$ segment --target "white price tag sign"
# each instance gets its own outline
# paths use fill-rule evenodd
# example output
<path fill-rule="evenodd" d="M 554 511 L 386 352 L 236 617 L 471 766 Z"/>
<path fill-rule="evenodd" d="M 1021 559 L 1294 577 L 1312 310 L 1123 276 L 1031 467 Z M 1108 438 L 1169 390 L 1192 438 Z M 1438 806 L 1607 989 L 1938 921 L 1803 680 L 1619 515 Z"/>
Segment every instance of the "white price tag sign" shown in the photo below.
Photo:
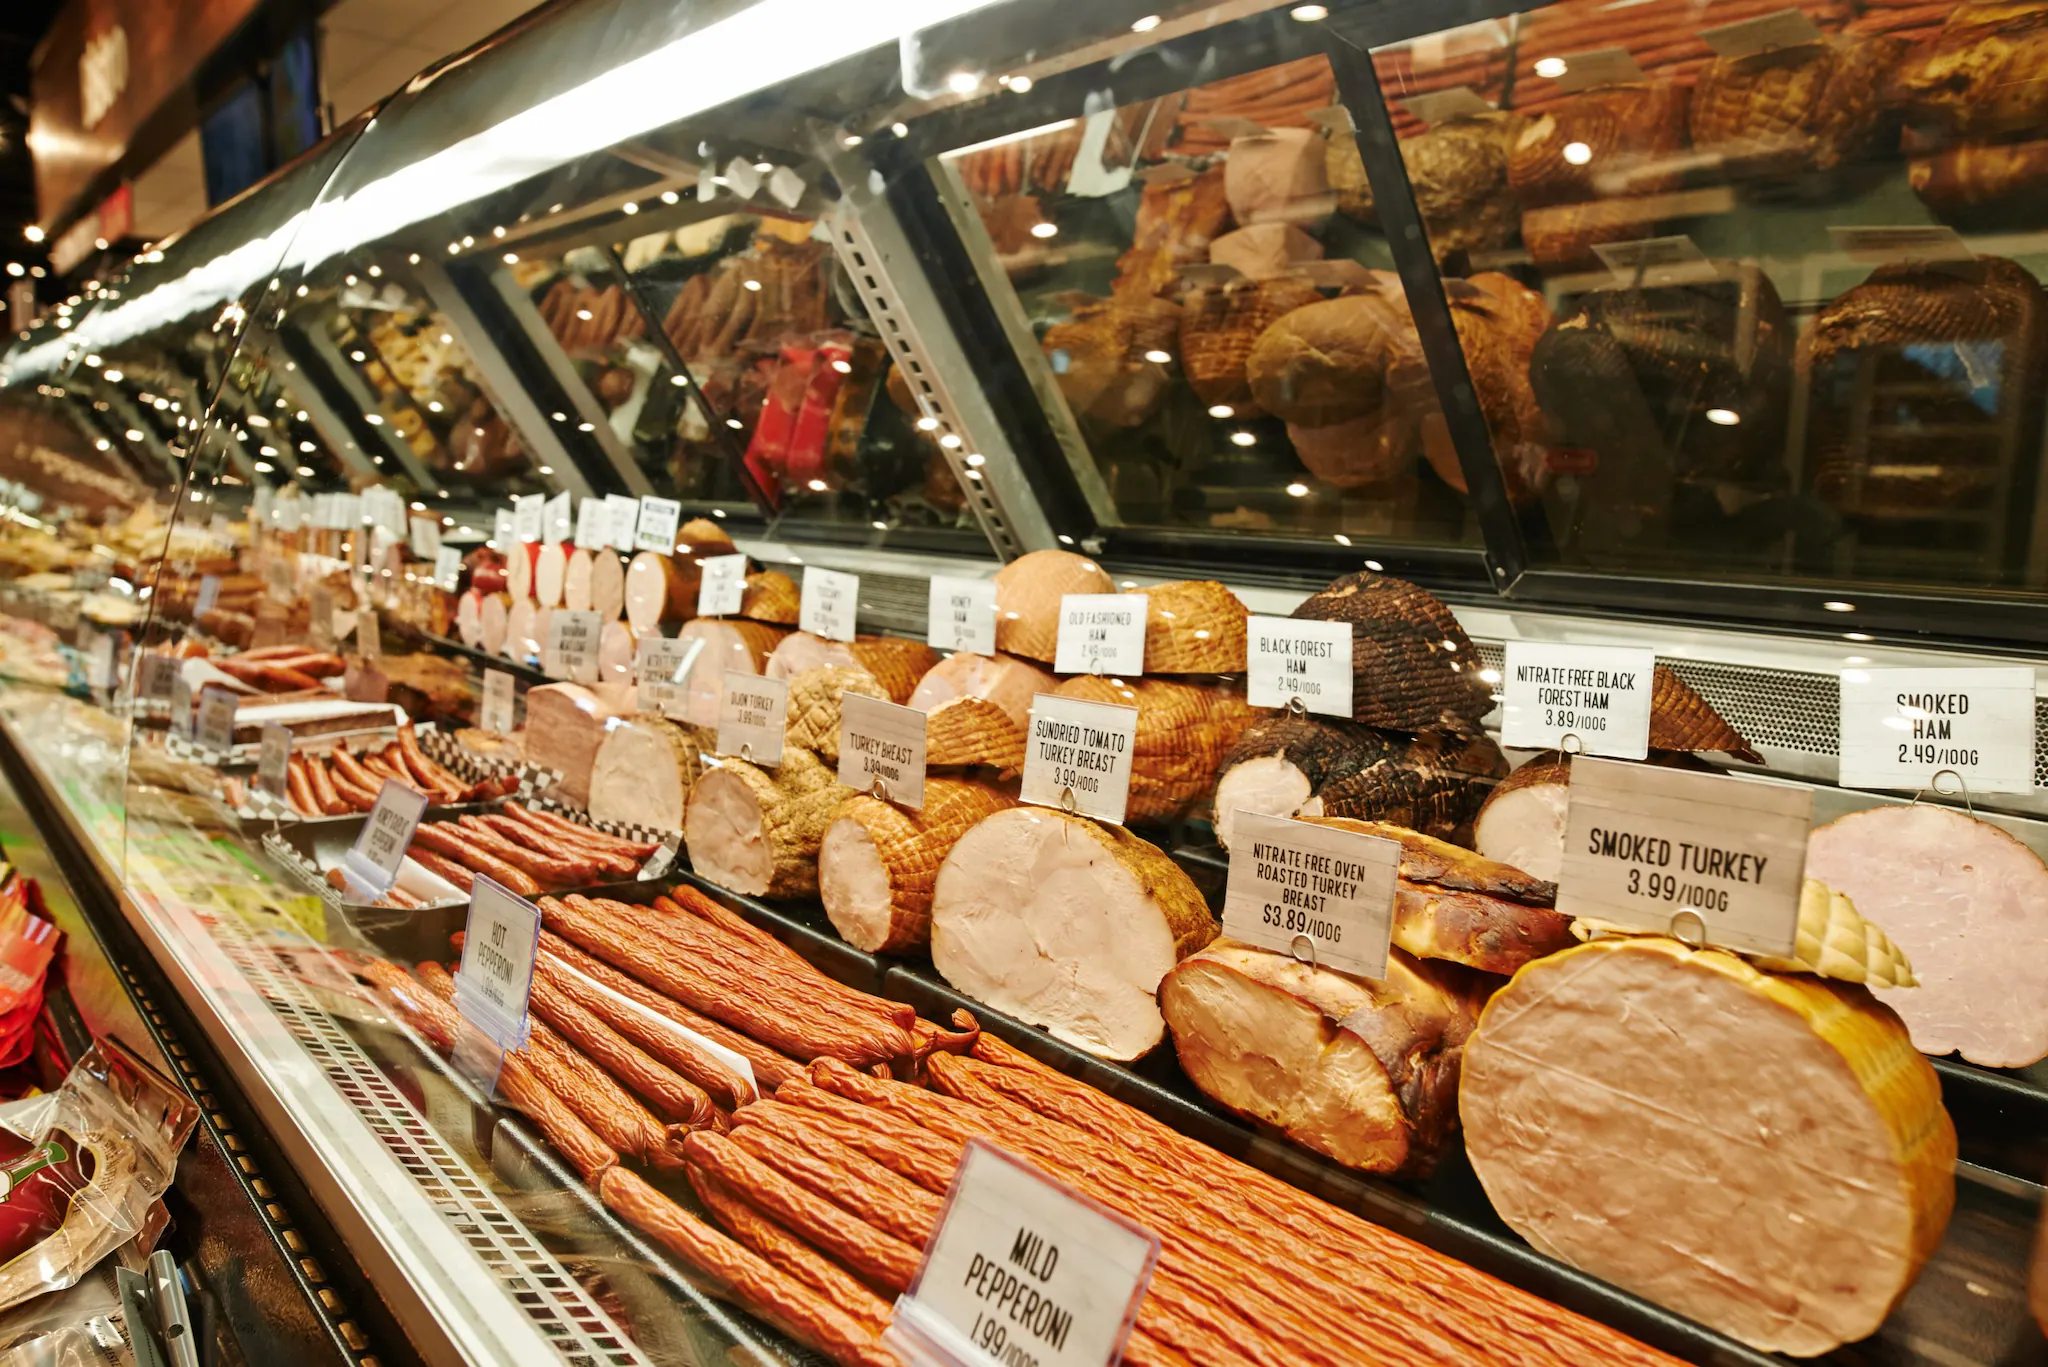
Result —
<path fill-rule="evenodd" d="M 290 554 L 278 554 L 270 560 L 265 571 L 267 592 L 273 601 L 285 604 L 292 602 L 296 594 L 294 567 Z"/>
<path fill-rule="evenodd" d="M 172 733 L 188 741 L 196 739 L 193 687 L 189 679 L 174 666 L 168 697 L 169 701 L 170 722 Z"/>
<path fill-rule="evenodd" d="M 509 735 L 515 728 L 515 681 L 513 675 L 501 670 L 485 669 L 478 723 L 482 730 L 501 735 Z"/>
<path fill-rule="evenodd" d="M 381 627 L 377 609 L 365 605 L 358 610 L 356 627 L 357 651 L 365 661 L 373 663 L 381 661 Z"/>
<path fill-rule="evenodd" d="M 625 551 L 633 551 L 639 516 L 639 502 L 635 497 L 623 495 L 607 495 L 605 499 L 609 525 L 608 540 L 612 548 Z"/>
<path fill-rule="evenodd" d="M 334 620 L 335 607 L 332 589 L 325 582 L 315 582 L 309 591 L 308 640 L 316 650 L 332 651 L 336 643 Z"/>
<path fill-rule="evenodd" d="M 687 704 L 687 678 L 705 642 L 701 636 L 684 639 L 649 635 L 637 641 L 634 667 L 638 709 L 666 716 L 679 716 Z"/>
<path fill-rule="evenodd" d="M 601 615 L 593 611 L 555 610 L 549 614 L 546 665 L 546 672 L 552 677 L 581 682 L 594 682 L 597 676 L 599 643 L 602 626 Z"/>
<path fill-rule="evenodd" d="M 521 542 L 538 542 L 541 538 L 544 525 L 546 500 L 544 495 L 536 494 L 514 498 L 513 531 L 515 539 Z"/>
<path fill-rule="evenodd" d="M 968 1142 L 915 1279 L 897 1303 L 883 1339 L 909 1362 L 946 1362 L 983 1367 L 1029 1362 L 1041 1367 L 1106 1367 L 1118 1361 L 1159 1257 L 1158 1236 L 979 1138 Z"/>
<path fill-rule="evenodd" d="M 1062 596 L 1054 669 L 1057 674 L 1097 674 L 1135 677 L 1142 674 L 1148 598 L 1139 594 L 1106 594 Z"/>
<path fill-rule="evenodd" d="M 179 676 L 179 661 L 170 656 L 158 653 L 149 653 L 141 656 L 140 676 L 138 688 L 140 696 L 146 699 L 169 699 Z"/>
<path fill-rule="evenodd" d="M 427 516 L 410 517 L 407 525 L 409 532 L 410 549 L 414 558 L 421 560 L 436 560 L 442 550 L 441 527 L 438 518 Z"/>
<path fill-rule="evenodd" d="M 1513 748 L 1566 749 L 1580 753 L 1634 759 L 1647 758 L 1655 663 L 1654 651 L 1645 649 L 1512 641 L 1506 644 L 1502 686 L 1503 702 L 1502 744 Z"/>
<path fill-rule="evenodd" d="M 1842 671 L 1840 682 L 1840 784 L 1845 787 L 1916 790 L 1933 788 L 1948 794 L 2027 793 L 2034 791 L 2035 737 L 2035 671 L 2029 667 L 2006 668 L 1921 668 Z"/>
<path fill-rule="evenodd" d="M 1401 850 L 1397 840 L 1281 817 L 1240 810 L 1236 815 L 1223 916 L 1224 935 L 1326 968 L 1371 979 L 1385 978 Z"/>
<path fill-rule="evenodd" d="M 87 678 L 89 686 L 95 689 L 109 689 L 114 685 L 116 669 L 115 658 L 118 643 L 115 634 L 108 632 L 95 632 L 86 650 Z"/>
<path fill-rule="evenodd" d="M 220 585 L 219 576 L 207 575 L 202 577 L 194 608 L 195 617 L 203 616 L 213 610 L 217 602 Z"/>
<path fill-rule="evenodd" d="M 681 505 L 676 501 L 648 496 L 640 498 L 631 549 L 655 551 L 664 554 L 674 554 Z"/>
<path fill-rule="evenodd" d="M 799 625 L 801 630 L 826 639 L 848 642 L 855 640 L 859 590 L 859 576 L 810 566 L 806 566 L 802 578 Z"/>
<path fill-rule="evenodd" d="M 1811 816 L 1811 788 L 1580 756 L 1572 760 L 1567 826 L 1556 908 L 1563 915 L 1609 921 L 1627 927 L 1770 956 L 1787 957 L 1795 948 L 1799 903 Z"/>
<path fill-rule="evenodd" d="M 697 607 L 697 616 L 723 616 L 739 612 L 743 602 L 748 559 L 743 553 L 708 557 L 700 561 L 701 575 Z"/>
<path fill-rule="evenodd" d="M 455 978 L 457 1007 L 465 1018 L 501 1049 L 509 1051 L 525 1047 L 529 1031 L 529 1003 L 541 921 L 537 908 L 481 874 L 474 879 L 460 964 Z"/>
<path fill-rule="evenodd" d="M 509 554 L 514 539 L 515 519 L 513 510 L 502 508 L 494 511 L 492 539 L 499 551 Z"/>
<path fill-rule="evenodd" d="M 839 743 L 839 783 L 903 807 L 922 809 L 926 769 L 927 714 L 923 711 L 849 691 L 841 697 L 842 719 Z"/>
<path fill-rule="evenodd" d="M 384 780 L 377 801 L 354 844 L 345 856 L 345 872 L 370 892 L 370 901 L 380 897 L 394 884 L 414 832 L 428 804 L 428 796 L 392 779 Z"/>
<path fill-rule="evenodd" d="M 1350 718 L 1353 714 L 1353 629 L 1350 623 L 1253 615 L 1248 621 L 1248 703 L 1256 707 L 1286 707 L 1297 698 L 1308 712 Z"/>
<path fill-rule="evenodd" d="M 787 721 L 787 681 L 727 670 L 723 675 L 716 745 L 719 755 L 735 756 L 770 769 L 780 764 Z"/>
<path fill-rule="evenodd" d="M 542 539 L 549 544 L 556 544 L 570 539 L 572 531 L 572 495 L 566 490 L 545 501 L 544 508 Z"/>
<path fill-rule="evenodd" d="M 996 594 L 994 581 L 935 576 L 929 580 L 928 643 L 935 649 L 993 655 L 996 648 Z"/>
<path fill-rule="evenodd" d="M 257 772 L 257 785 L 263 790 L 280 799 L 287 798 L 289 766 L 293 745 L 291 732 L 281 723 L 272 722 L 263 725 Z"/>
<path fill-rule="evenodd" d="M 585 549 L 597 549 L 609 543 L 610 520 L 607 502 L 603 497 L 584 497 L 578 506 L 574 540 L 576 545 Z"/>
<path fill-rule="evenodd" d="M 462 556 L 460 550 L 454 546 L 441 545 L 436 549 L 434 576 L 435 585 L 444 591 L 452 593 L 457 589 L 462 565 Z"/>
<path fill-rule="evenodd" d="M 1100 703 L 1042 693 L 1034 697 L 1020 797 L 1024 802 L 1071 810 L 1079 814 L 1119 824 L 1125 819 L 1138 713 L 1135 707 Z"/>
<path fill-rule="evenodd" d="M 233 749 L 236 714 L 239 700 L 236 695 L 221 687 L 207 686 L 200 691 L 194 741 L 203 748 L 224 755 Z"/>

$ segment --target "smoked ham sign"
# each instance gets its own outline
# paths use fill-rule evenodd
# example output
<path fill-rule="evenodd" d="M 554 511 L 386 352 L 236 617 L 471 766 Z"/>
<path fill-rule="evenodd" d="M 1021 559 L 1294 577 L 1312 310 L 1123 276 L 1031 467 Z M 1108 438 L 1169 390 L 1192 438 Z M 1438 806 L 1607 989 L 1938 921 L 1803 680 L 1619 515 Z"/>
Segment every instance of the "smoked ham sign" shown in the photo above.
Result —
<path fill-rule="evenodd" d="M 1794 952 L 1812 804 L 1811 788 L 1580 756 L 1572 761 L 1565 849 L 1556 904 L 1559 913 L 1720 947 L 1785 958 Z"/>
<path fill-rule="evenodd" d="M 2035 762 L 2035 670 L 2026 666 L 2009 668 L 1940 668 L 1843 671 L 1840 684 L 1840 783 L 1847 787 L 1914 790 L 1936 788 L 1947 794 L 2032 793 Z"/>

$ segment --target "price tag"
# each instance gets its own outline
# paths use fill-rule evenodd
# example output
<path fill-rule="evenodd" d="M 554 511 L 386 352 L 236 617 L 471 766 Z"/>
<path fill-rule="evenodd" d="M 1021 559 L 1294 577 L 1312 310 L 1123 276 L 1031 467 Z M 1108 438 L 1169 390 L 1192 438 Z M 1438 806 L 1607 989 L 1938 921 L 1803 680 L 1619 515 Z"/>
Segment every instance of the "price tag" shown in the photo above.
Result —
<path fill-rule="evenodd" d="M 674 554 L 681 505 L 677 501 L 648 496 L 640 498 L 631 549 L 650 550 L 665 554 Z"/>
<path fill-rule="evenodd" d="M 641 638 L 637 643 L 634 667 L 638 709 L 674 718 L 683 716 L 687 703 L 687 679 L 704 644 L 703 637 L 669 638 L 656 634 Z"/>
<path fill-rule="evenodd" d="M 1253 615 L 1248 621 L 1248 703 L 1256 707 L 1286 707 L 1297 698 L 1307 711 L 1346 718 L 1353 716 L 1353 628 L 1349 623 Z"/>
<path fill-rule="evenodd" d="M 1159 1237 L 981 1139 L 966 1144 L 940 1217 L 910 1288 L 898 1301 L 882 1339 L 909 1362 L 946 1362 L 983 1367 L 1022 1362 L 1045 1367 L 1108 1367 L 1119 1360 L 1159 1257 Z"/>
<path fill-rule="evenodd" d="M 612 548 L 625 551 L 634 550 L 639 514 L 639 501 L 634 497 L 622 495 L 607 495 L 604 501 L 609 515 L 608 541 Z"/>
<path fill-rule="evenodd" d="M 236 695 L 219 686 L 209 686 L 202 689 L 199 697 L 194 742 L 202 748 L 224 755 L 233 750 L 235 719 L 239 701 Z"/>
<path fill-rule="evenodd" d="M 458 548 L 442 544 L 436 549 L 434 577 L 437 587 L 451 593 L 457 590 L 462 564 L 462 555 Z"/>
<path fill-rule="evenodd" d="M 528 543 L 540 541 L 543 529 L 546 499 L 542 494 L 515 497 L 513 513 L 513 533 L 516 540 Z"/>
<path fill-rule="evenodd" d="M 116 671 L 115 659 L 118 643 L 117 637 L 111 632 L 96 632 L 86 652 L 88 685 L 95 689 L 109 689 L 114 686 Z"/>
<path fill-rule="evenodd" d="M 492 539 L 500 551 L 509 554 L 514 539 L 515 517 L 511 509 L 501 509 L 494 510 Z"/>
<path fill-rule="evenodd" d="M 382 784 L 378 799 L 353 846 L 345 855 L 345 872 L 375 899 L 387 892 L 396 880 L 414 832 L 428 804 L 427 795 L 388 778 Z"/>
<path fill-rule="evenodd" d="M 141 666 L 139 685 L 140 696 L 146 699 L 170 699 L 174 683 L 179 679 L 179 661 L 173 657 L 158 653 L 148 653 L 140 656 Z"/>
<path fill-rule="evenodd" d="M 407 535 L 409 516 L 404 498 L 395 490 L 379 485 L 373 492 L 378 495 L 378 504 L 376 512 L 370 515 L 372 521 L 386 530 L 395 538 Z M 438 520 L 434 520 L 435 534 L 438 539 Z"/>
<path fill-rule="evenodd" d="M 365 661 L 373 664 L 381 661 L 381 627 L 377 610 L 366 605 L 358 610 L 356 626 L 357 651 Z"/>
<path fill-rule="evenodd" d="M 719 755 L 735 756 L 770 769 L 780 764 L 787 721 L 787 681 L 729 670 L 723 674 L 716 746 Z"/>
<path fill-rule="evenodd" d="M 595 682 L 597 675 L 599 642 L 602 625 L 601 615 L 593 611 L 556 610 L 549 613 L 545 654 L 545 672 L 552 677 L 581 682 Z"/>
<path fill-rule="evenodd" d="M 316 650 L 332 651 L 336 644 L 334 620 L 334 594 L 325 582 L 315 582 L 309 591 L 308 639 Z"/>
<path fill-rule="evenodd" d="M 1617 45 L 1565 55 L 1562 59 L 1565 69 L 1553 77 L 1558 89 L 1569 94 L 1599 85 L 1639 83 L 1645 80 L 1644 73 L 1626 48 Z"/>
<path fill-rule="evenodd" d="M 258 787 L 281 800 L 287 798 L 289 766 L 293 745 L 292 734 L 282 723 L 272 722 L 264 725 L 262 729 L 257 774 Z"/>
<path fill-rule="evenodd" d="M 1043 694 L 1035 695 L 1020 795 L 1023 802 L 1055 807 L 1119 824 L 1125 820 L 1138 708 Z"/>
<path fill-rule="evenodd" d="M 266 567 L 266 588 L 273 601 L 286 604 L 292 602 L 296 594 L 294 568 L 289 554 L 279 554 L 271 559 Z"/>
<path fill-rule="evenodd" d="M 1502 744 L 1513 748 L 1564 749 L 1580 753 L 1643 760 L 1647 755 L 1655 663 L 1654 651 L 1646 649 L 1509 641 L 1506 646 L 1502 688 L 1503 704 Z"/>
<path fill-rule="evenodd" d="M 334 529 L 345 531 L 352 530 L 364 524 L 361 499 L 354 494 L 338 493 L 334 496 L 332 512 Z"/>
<path fill-rule="evenodd" d="M 1565 848 L 1556 907 L 1559 913 L 1784 958 L 1794 950 L 1812 803 L 1811 788 L 1581 756 L 1572 760 Z"/>
<path fill-rule="evenodd" d="M 479 725 L 483 730 L 501 735 L 510 735 L 515 728 L 515 681 L 511 673 L 485 668 L 479 717 Z"/>
<path fill-rule="evenodd" d="M 801 630 L 826 639 L 848 642 L 855 640 L 859 592 L 859 576 L 810 566 L 806 566 L 802 578 L 799 625 Z"/>
<path fill-rule="evenodd" d="M 585 549 L 598 549 L 608 544 L 610 531 L 609 512 L 606 500 L 602 497 L 585 497 L 579 503 L 574 540 L 576 545 Z"/>
<path fill-rule="evenodd" d="M 510 1051 L 525 1047 L 529 1031 L 529 1001 L 541 922 L 537 908 L 480 874 L 474 880 L 460 964 L 455 979 L 457 1005 L 462 1014 L 499 1048 Z"/>
<path fill-rule="evenodd" d="M 1698 36 L 1719 56 L 1733 59 L 1821 42 L 1825 36 L 1809 17 L 1798 8 L 1788 8 L 1749 19 L 1699 30 Z"/>
<path fill-rule="evenodd" d="M 1630 286 L 1641 285 L 1656 286 L 1713 281 L 1720 278 L 1720 270 L 1688 235 L 1678 234 L 1594 245 L 1594 250 L 1619 284 Z"/>
<path fill-rule="evenodd" d="M 1404 98 L 1400 102 L 1409 114 L 1424 123 L 1432 125 L 1461 118 L 1494 113 L 1496 108 L 1480 96 L 1470 86 L 1458 86 Z"/>
<path fill-rule="evenodd" d="M 439 519 L 431 516 L 412 517 L 407 523 L 410 539 L 410 549 L 414 558 L 421 560 L 436 560 L 442 549 L 441 531 Z"/>
<path fill-rule="evenodd" d="M 1401 850 L 1397 840 L 1244 810 L 1236 813 L 1222 926 L 1227 936 L 1337 971 L 1373 979 L 1385 978 Z"/>
<path fill-rule="evenodd" d="M 933 648 L 993 655 L 996 648 L 996 594 L 994 581 L 935 576 L 929 580 L 928 642 Z"/>
<path fill-rule="evenodd" d="M 1912 226 L 1887 226 L 1829 226 L 1828 230 L 1838 250 L 1851 259 L 1861 263 L 1880 265 L 1910 262 L 1971 261 L 1976 258 L 1973 249 L 1953 228 L 1942 225 Z"/>
<path fill-rule="evenodd" d="M 195 617 L 201 617 L 212 611 L 217 603 L 220 584 L 219 576 L 207 575 L 202 577 L 194 608 Z"/>
<path fill-rule="evenodd" d="M 1137 676 L 1142 674 L 1148 597 L 1138 594 L 1107 594 L 1062 596 L 1054 673 Z"/>
<path fill-rule="evenodd" d="M 743 602 L 748 559 L 743 553 L 708 557 L 700 561 L 701 575 L 697 609 L 697 616 L 723 616 L 739 612 Z"/>
<path fill-rule="evenodd" d="M 926 712 L 864 695 L 849 692 L 843 695 L 838 774 L 839 783 L 903 807 L 922 809 L 926 769 Z"/>
<path fill-rule="evenodd" d="M 2006 668 L 1934 668 L 1842 671 L 1840 683 L 1840 783 L 1846 787 L 1940 791 L 1948 794 L 2027 793 L 2034 791 L 2035 737 L 2035 671 L 2029 667 Z"/>
<path fill-rule="evenodd" d="M 556 544 L 570 539 L 572 528 L 572 495 L 566 490 L 545 501 L 542 539 L 549 544 Z"/>
<path fill-rule="evenodd" d="M 193 690 L 191 683 L 181 670 L 174 666 L 169 692 L 170 722 L 172 733 L 190 742 L 195 739 L 195 716 Z"/>

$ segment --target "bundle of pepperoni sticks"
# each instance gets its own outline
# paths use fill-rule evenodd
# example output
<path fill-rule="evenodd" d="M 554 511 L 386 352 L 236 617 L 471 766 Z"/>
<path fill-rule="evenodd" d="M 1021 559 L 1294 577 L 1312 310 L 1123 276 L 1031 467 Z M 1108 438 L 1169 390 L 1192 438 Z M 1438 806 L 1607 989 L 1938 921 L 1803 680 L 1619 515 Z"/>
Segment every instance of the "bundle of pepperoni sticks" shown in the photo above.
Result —
<path fill-rule="evenodd" d="M 916 1269 L 966 1141 L 982 1137 L 1159 1234 L 1163 1253 L 1123 1358 L 1139 1367 L 1340 1366 L 1362 1360 L 1408 1367 L 1447 1363 L 1560 1367 L 1582 1363 L 1675 1367 L 1674 1359 L 1240 1164 L 982 1033 L 963 1011 L 951 1032 L 835 981 L 729 909 L 685 887 L 647 907 L 577 897 L 545 898 L 529 1045 L 504 1059 L 500 1096 L 528 1115 L 603 1201 L 755 1317 L 846 1367 L 901 1367 L 879 1336 Z M 447 969 L 423 963 L 415 975 L 379 959 L 357 971 L 433 1047 L 447 1053 L 463 1029 Z M 743 1053 L 754 1070 L 757 1094 L 667 1021 Z M 679 1204 L 635 1168 L 685 1178 L 700 1208 Z M 1291 1291 L 1315 1286 L 1312 1304 Z"/>
<path fill-rule="evenodd" d="M 301 646 L 280 645 L 241 652 L 233 656 L 211 660 L 210 664 L 235 679 L 263 693 L 285 693 L 309 690 L 324 690 L 323 679 L 344 675 L 347 663 L 337 654 Z"/>
<path fill-rule="evenodd" d="M 644 862 L 661 847 L 655 843 L 625 839 L 516 802 L 507 802 L 500 812 L 422 823 L 416 830 L 408 855 L 419 863 L 467 892 L 481 873 L 520 897 L 636 878 Z"/>
<path fill-rule="evenodd" d="M 422 752 L 410 722 L 400 725 L 396 739 L 377 751 L 365 749 L 358 755 L 339 745 L 324 753 L 294 754 L 289 763 L 287 798 L 293 808 L 307 818 L 371 811 L 386 778 L 425 794 L 438 805 L 486 801 L 516 791 L 517 780 L 503 775 L 474 784 L 467 783 Z"/>

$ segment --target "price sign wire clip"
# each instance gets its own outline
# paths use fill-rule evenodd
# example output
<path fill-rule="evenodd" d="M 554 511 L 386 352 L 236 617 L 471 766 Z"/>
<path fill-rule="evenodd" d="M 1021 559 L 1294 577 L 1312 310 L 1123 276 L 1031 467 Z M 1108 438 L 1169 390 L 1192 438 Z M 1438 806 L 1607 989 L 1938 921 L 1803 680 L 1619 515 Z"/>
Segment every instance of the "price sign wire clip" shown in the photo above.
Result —
<path fill-rule="evenodd" d="M 1061 811 L 1067 815 L 1072 816 L 1078 815 L 1078 802 L 1071 787 L 1062 787 L 1059 805 Z"/>
<path fill-rule="evenodd" d="M 1295 960 L 1314 970 L 1319 969 L 1319 965 L 1315 942 L 1311 937 L 1305 934 L 1296 934 L 1290 943 L 1290 953 Z"/>
<path fill-rule="evenodd" d="M 1942 768 L 1931 774 L 1928 786 L 1916 792 L 1909 805 L 1916 805 L 1931 792 L 1935 796 L 1952 798 L 1959 795 L 1963 798 L 1967 811 L 1974 816 L 1974 804 L 1963 775 L 1954 768 Z M 1940 785 L 1944 776 L 1954 779 L 1956 786 L 1955 791 L 1944 791 Z"/>
<path fill-rule="evenodd" d="M 1585 744 L 1582 737 L 1572 732 L 1566 732 L 1559 737 L 1558 749 L 1565 755 L 1576 755 L 1585 753 Z"/>
<path fill-rule="evenodd" d="M 739 751 L 739 757 L 743 762 L 754 763 L 751 742 L 749 741 L 742 744 Z"/>
<path fill-rule="evenodd" d="M 885 781 L 881 776 L 875 775 L 872 780 L 868 791 L 868 795 L 879 801 L 887 803 L 891 801 L 889 790 Z"/>
<path fill-rule="evenodd" d="M 1708 948 L 1709 940 L 1705 920 L 1695 908 L 1685 907 L 1674 913 L 1669 922 L 1669 935 L 1692 949 Z M 1689 937 L 1681 928 L 1681 922 L 1688 918 L 1698 927 L 1697 938 Z"/>
<path fill-rule="evenodd" d="M 1285 706 L 1285 710 L 1292 716 L 1298 719 L 1307 718 L 1308 710 L 1305 704 L 1298 694 L 1290 696 Z"/>

